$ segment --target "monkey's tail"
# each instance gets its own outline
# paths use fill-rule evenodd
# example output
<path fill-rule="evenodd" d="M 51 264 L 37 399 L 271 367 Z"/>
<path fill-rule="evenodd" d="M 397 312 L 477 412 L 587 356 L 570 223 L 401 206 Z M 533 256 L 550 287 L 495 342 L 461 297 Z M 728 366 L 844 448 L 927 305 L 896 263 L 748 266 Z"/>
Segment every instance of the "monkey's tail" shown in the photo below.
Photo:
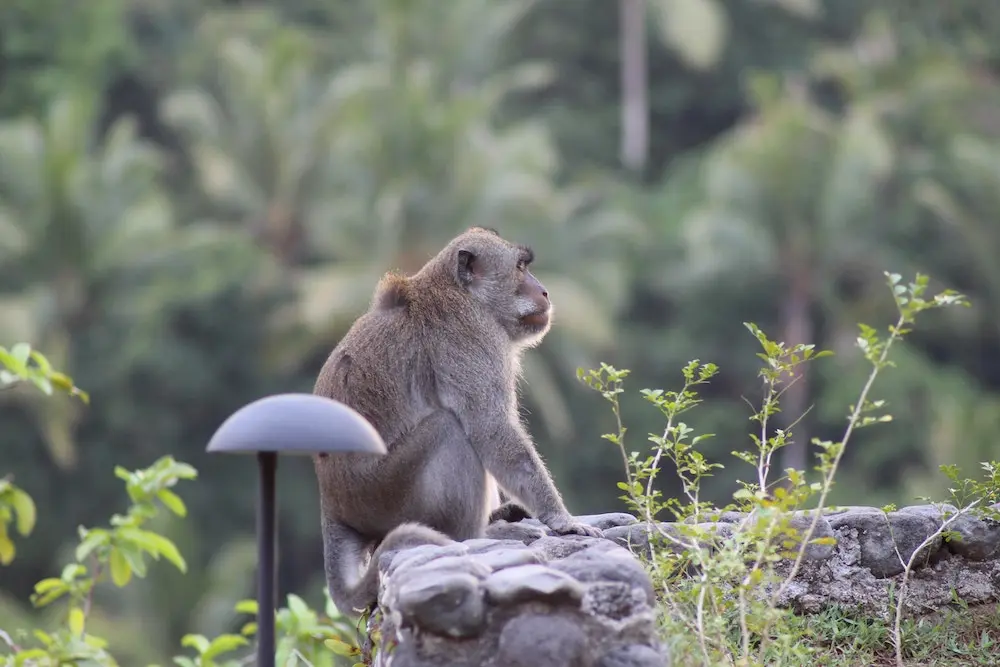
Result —
<path fill-rule="evenodd" d="M 442 533 L 427 526 L 416 523 L 403 523 L 390 531 L 373 553 L 365 570 L 359 579 L 353 585 L 344 579 L 344 573 L 336 573 L 337 577 L 331 577 L 328 571 L 328 587 L 333 601 L 338 610 L 345 614 L 351 614 L 373 607 L 377 602 L 379 575 L 379 560 L 381 555 L 420 545 L 430 545 L 445 546 L 454 542 Z"/>

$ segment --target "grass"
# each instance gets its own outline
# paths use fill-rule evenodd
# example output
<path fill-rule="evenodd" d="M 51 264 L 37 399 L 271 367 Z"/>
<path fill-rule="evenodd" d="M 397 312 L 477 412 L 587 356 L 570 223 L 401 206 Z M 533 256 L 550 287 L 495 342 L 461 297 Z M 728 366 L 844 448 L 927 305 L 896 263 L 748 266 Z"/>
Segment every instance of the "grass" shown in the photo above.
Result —
<path fill-rule="evenodd" d="M 1000 602 L 970 606 L 959 603 L 952 607 L 904 620 L 902 626 L 904 642 L 903 659 L 907 667 L 984 666 L 1000 664 Z M 815 651 L 814 659 L 808 663 L 819 667 L 888 667 L 896 664 L 891 620 L 861 617 L 844 610 L 831 609 L 821 613 L 798 618 Z"/>

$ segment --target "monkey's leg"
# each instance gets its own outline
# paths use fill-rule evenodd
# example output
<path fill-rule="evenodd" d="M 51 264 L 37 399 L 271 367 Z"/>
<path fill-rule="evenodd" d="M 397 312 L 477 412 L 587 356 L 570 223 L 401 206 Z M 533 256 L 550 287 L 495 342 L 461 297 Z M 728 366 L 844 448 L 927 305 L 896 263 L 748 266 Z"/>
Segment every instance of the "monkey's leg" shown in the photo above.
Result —
<path fill-rule="evenodd" d="M 381 542 L 372 555 L 363 573 L 361 571 L 361 555 L 371 546 L 371 542 L 349 527 L 336 521 L 325 521 L 323 525 L 325 568 L 328 587 L 335 605 L 340 612 L 349 616 L 355 616 L 356 612 L 370 609 L 377 603 L 380 555 L 415 546 L 429 544 L 442 546 L 453 542 L 448 537 L 433 529 L 414 523 L 401 524 L 392 530 Z"/>
<path fill-rule="evenodd" d="M 478 420 L 466 419 L 464 426 L 469 434 L 469 440 L 474 446 L 486 468 L 502 488 L 521 501 L 537 519 L 556 532 L 562 534 L 572 533 L 599 538 L 604 534 L 600 529 L 579 522 L 569 513 L 543 462 L 537 453 L 528 433 L 516 419 L 508 419 L 507 415 L 481 403 L 468 405 L 468 396 L 455 397 L 445 394 L 446 401 L 451 400 L 466 411 L 458 414 L 482 415 Z M 484 400 L 477 395 L 477 401 Z"/>
<path fill-rule="evenodd" d="M 449 411 L 441 410 L 424 419 L 408 438 L 407 447 L 413 447 L 425 452 L 421 466 L 416 470 L 411 466 L 404 471 L 413 485 L 407 516 L 409 521 L 416 521 L 436 529 L 456 540 L 462 540 L 480 537 L 487 524 L 490 510 L 499 505 L 499 493 L 496 485 L 488 476 L 484 466 L 457 417 Z"/>
<path fill-rule="evenodd" d="M 358 588 L 362 578 L 361 569 L 364 564 L 364 559 L 373 542 L 343 523 L 324 517 L 322 524 L 323 547 L 325 576 L 331 597 L 336 607 L 344 614 L 352 614 L 358 601 Z M 362 600 L 362 609 L 367 600 Z"/>

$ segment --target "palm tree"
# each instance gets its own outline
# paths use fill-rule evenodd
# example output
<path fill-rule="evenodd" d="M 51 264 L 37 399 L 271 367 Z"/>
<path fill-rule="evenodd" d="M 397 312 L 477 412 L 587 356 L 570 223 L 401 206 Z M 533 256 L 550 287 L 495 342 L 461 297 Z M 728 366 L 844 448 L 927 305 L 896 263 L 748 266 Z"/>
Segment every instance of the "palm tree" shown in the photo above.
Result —
<path fill-rule="evenodd" d="M 146 346 L 143 337 L 156 330 L 167 299 L 216 289 L 226 281 L 228 263 L 224 258 L 240 244 L 206 226 L 192 226 L 181 231 L 173 219 L 170 202 L 157 181 L 162 157 L 151 145 L 138 139 L 131 119 L 118 120 L 103 138 L 97 135 L 97 98 L 86 93 L 63 96 L 54 102 L 43 117 L 13 119 L 0 125 L 0 225 L 4 241 L 0 248 L 0 266 L 13 290 L 2 297 L 2 326 L 20 326 L 18 331 L 2 332 L 38 342 L 61 367 L 71 368 L 70 333 L 91 321 L 98 300 L 136 318 L 129 349 L 121 350 L 112 363 L 123 363 Z M 72 432 L 79 405 L 56 398 L 40 402 L 10 391 L 33 407 L 56 462 L 67 466 L 75 460 Z M 198 270 L 177 275 L 161 272 L 178 258 L 195 262 Z M 196 259 L 204 252 L 214 252 L 216 260 L 199 266 Z"/>
<path fill-rule="evenodd" d="M 777 338 L 789 346 L 816 343 L 815 317 L 818 308 L 839 309 L 836 287 L 844 276 L 860 276 L 862 283 L 880 276 L 885 250 L 875 242 L 881 187 L 893 173 L 895 151 L 882 125 L 880 105 L 856 100 L 843 115 L 829 114 L 807 99 L 801 86 L 790 80 L 783 95 L 759 99 L 759 111 L 720 140 L 707 155 L 703 175 L 705 193 L 704 202 L 691 213 L 682 227 L 688 260 L 682 270 L 689 284 L 733 280 L 750 275 L 778 282 L 781 298 Z M 782 405 L 784 426 L 789 426 L 807 411 L 810 394 L 808 366 L 802 366 L 786 391 Z M 809 434 L 804 422 L 796 426 L 794 441 L 781 451 L 781 468 L 806 469 Z"/>

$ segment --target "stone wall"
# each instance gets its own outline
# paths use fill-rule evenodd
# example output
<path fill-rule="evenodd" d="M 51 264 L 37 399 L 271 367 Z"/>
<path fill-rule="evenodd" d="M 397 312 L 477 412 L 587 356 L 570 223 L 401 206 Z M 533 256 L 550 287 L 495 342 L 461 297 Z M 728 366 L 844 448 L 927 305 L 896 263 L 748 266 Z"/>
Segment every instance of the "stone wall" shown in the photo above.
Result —
<path fill-rule="evenodd" d="M 648 551 L 649 526 L 624 513 L 578 517 L 605 530 L 605 539 L 554 535 L 532 518 L 516 523 L 498 522 L 489 526 L 486 538 L 440 547 L 422 546 L 382 557 L 380 595 L 382 647 L 375 664 L 383 667 L 664 667 L 670 663 L 656 635 L 653 588 L 642 564 L 634 555 Z M 850 507 L 823 511 L 813 537 L 834 537 L 836 545 L 810 545 L 797 577 L 780 602 L 806 614 L 836 604 L 875 614 L 884 614 L 903 573 L 903 563 L 942 523 L 938 508 L 922 504 L 889 513 L 870 507 Z M 961 536 L 948 542 L 938 537 L 919 555 L 909 578 L 906 608 L 921 613 L 951 604 L 955 596 L 971 604 L 1000 599 L 1000 523 L 965 515 L 948 526 Z M 739 513 L 724 513 L 703 525 L 725 539 L 746 516 Z M 795 526 L 805 530 L 813 516 L 803 512 L 792 520 Z"/>
<path fill-rule="evenodd" d="M 380 597 L 382 643 L 375 664 L 380 667 L 663 667 L 669 664 L 656 636 L 653 587 L 642 565 L 627 549 L 607 539 L 578 536 L 555 537 L 538 522 L 529 519 L 516 523 L 498 522 L 490 525 L 485 539 L 471 540 L 443 547 L 421 546 L 384 556 L 380 562 L 381 578 Z M 604 529 L 636 523 L 633 516 L 614 514 L 577 518 Z"/>
<path fill-rule="evenodd" d="M 904 567 L 917 548 L 942 525 L 942 508 L 948 515 L 958 510 L 950 505 L 915 505 L 887 513 L 877 508 L 856 506 L 824 510 L 812 537 L 834 537 L 837 545 L 809 545 L 795 580 L 786 590 L 779 603 L 804 613 L 813 613 L 832 606 L 844 607 L 875 615 L 885 614 L 889 608 L 892 590 L 898 590 Z M 947 606 L 957 597 L 971 605 L 1000 599 L 1000 523 L 965 514 L 949 524 L 947 530 L 959 533 L 960 537 L 947 541 L 938 535 L 914 560 L 904 604 L 907 611 L 918 613 Z M 605 535 L 641 553 L 648 549 L 646 523 L 635 523 L 606 531 Z M 724 539 L 746 515 L 735 512 L 726 512 L 701 526 L 716 532 Z M 791 523 L 804 532 L 812 521 L 811 513 L 801 512 Z M 778 571 L 790 571 L 791 563 L 782 563 Z M 662 523 L 661 527 L 670 531 L 670 523 Z"/>

